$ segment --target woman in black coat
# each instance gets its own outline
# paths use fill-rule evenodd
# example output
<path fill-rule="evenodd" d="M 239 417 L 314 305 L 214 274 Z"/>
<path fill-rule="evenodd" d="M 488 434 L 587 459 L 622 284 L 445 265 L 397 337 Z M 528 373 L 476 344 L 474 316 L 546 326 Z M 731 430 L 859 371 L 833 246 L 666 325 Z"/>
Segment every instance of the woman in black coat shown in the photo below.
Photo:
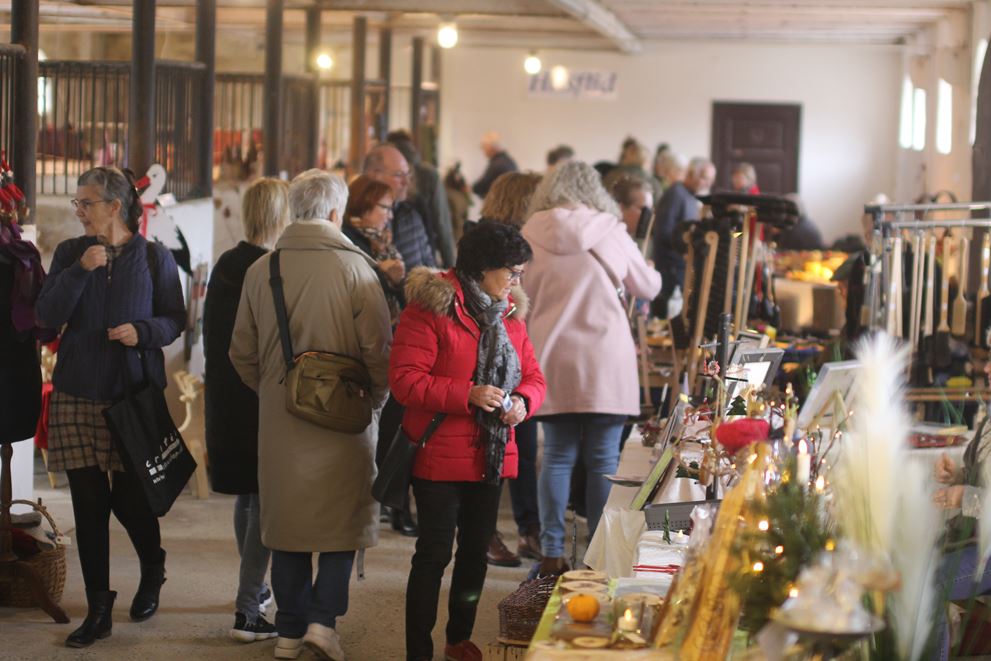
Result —
<path fill-rule="evenodd" d="M 271 592 L 264 583 L 271 552 L 263 546 L 261 540 L 258 475 L 258 395 L 243 383 L 231 364 L 228 353 L 246 271 L 258 259 L 270 250 L 289 220 L 288 188 L 285 182 L 274 179 L 258 179 L 246 190 L 242 204 L 242 220 L 247 239 L 219 257 L 210 278 L 204 308 L 205 382 L 205 411 L 206 437 L 212 486 L 217 492 L 236 495 L 234 518 L 235 535 L 241 560 L 234 626 L 230 630 L 230 637 L 244 643 L 276 637 L 276 628 L 263 617 L 265 609 L 272 599 Z"/>

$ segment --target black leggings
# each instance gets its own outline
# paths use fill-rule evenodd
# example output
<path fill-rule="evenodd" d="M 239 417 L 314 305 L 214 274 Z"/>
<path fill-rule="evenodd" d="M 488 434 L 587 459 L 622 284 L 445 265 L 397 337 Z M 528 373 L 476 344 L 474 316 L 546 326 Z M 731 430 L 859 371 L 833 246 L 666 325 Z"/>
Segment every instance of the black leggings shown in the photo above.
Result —
<path fill-rule="evenodd" d="M 112 485 L 107 474 L 95 466 L 67 471 L 75 521 L 76 538 L 84 582 L 86 590 L 109 591 L 109 520 L 111 510 L 126 530 L 142 564 L 154 564 L 161 561 L 162 555 L 159 522 L 148 505 L 140 483 L 132 474 L 114 471 Z"/>

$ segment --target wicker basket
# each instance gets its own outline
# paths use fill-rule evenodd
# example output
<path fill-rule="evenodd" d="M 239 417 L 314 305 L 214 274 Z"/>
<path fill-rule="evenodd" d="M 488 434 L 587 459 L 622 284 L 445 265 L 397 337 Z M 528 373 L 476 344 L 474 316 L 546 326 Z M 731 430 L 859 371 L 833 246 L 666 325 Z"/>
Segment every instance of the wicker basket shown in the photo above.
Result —
<path fill-rule="evenodd" d="M 66 577 L 66 553 L 64 545 L 56 544 L 54 549 L 42 551 L 24 561 L 33 567 L 42 579 L 42 583 L 54 602 L 58 603 L 63 593 Z M 11 607 L 33 607 L 38 606 L 26 581 L 18 576 L 14 576 L 10 582 L 0 582 L 0 606 Z M 61 534 L 53 518 L 40 501 L 14 500 L 11 504 L 23 504 L 31 506 L 46 518 L 56 536 Z"/>
<path fill-rule="evenodd" d="M 501 601 L 498 605 L 500 628 L 499 642 L 510 645 L 528 645 L 536 630 L 558 579 L 556 575 L 522 582 L 516 590 Z"/>

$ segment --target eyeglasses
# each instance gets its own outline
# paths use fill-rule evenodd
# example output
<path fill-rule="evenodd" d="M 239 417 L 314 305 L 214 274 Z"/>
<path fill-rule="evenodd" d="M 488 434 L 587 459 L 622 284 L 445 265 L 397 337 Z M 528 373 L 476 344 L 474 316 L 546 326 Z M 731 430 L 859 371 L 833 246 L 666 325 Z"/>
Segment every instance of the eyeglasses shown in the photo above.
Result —
<path fill-rule="evenodd" d="M 376 206 L 386 211 L 386 212 L 391 214 L 393 210 L 392 206 L 384 204 L 378 203 L 376 203 Z"/>
<path fill-rule="evenodd" d="M 385 172 L 386 175 L 392 178 L 399 180 L 408 180 L 411 176 L 411 171 L 394 171 L 392 172 Z M 384 172 L 383 170 L 379 170 L 379 172 Z"/>
<path fill-rule="evenodd" d="M 509 269 L 509 278 L 510 282 L 514 282 L 519 283 L 524 273 L 524 270 L 517 270 Z"/>
<path fill-rule="evenodd" d="M 94 204 L 109 202 L 108 200 L 101 199 L 97 200 L 75 199 L 70 200 L 73 209 L 77 210 L 81 208 L 84 211 L 88 211 Z"/>

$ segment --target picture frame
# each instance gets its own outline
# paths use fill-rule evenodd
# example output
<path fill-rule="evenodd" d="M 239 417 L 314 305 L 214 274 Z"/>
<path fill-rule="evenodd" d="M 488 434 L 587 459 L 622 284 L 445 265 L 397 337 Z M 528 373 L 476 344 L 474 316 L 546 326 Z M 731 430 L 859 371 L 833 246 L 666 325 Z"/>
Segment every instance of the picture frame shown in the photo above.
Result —
<path fill-rule="evenodd" d="M 756 387 L 761 385 L 770 386 L 774 381 L 783 359 L 784 351 L 778 348 L 766 348 L 762 349 L 753 349 L 742 351 L 736 359 L 731 363 L 731 367 L 738 365 L 743 367 L 747 383 Z"/>
<path fill-rule="evenodd" d="M 758 350 L 765 349 L 769 343 L 770 339 L 766 334 L 750 331 L 741 331 L 736 337 L 732 345 L 733 350 L 729 358 L 729 365 L 739 364 L 742 354 Z"/>
<path fill-rule="evenodd" d="M 640 486 L 631 503 L 630 509 L 635 511 L 644 509 L 656 496 L 663 486 L 669 483 L 675 477 L 677 464 L 674 460 L 674 452 L 672 447 L 668 446 L 664 450 L 659 458 L 653 465 L 649 474 Z"/>
<path fill-rule="evenodd" d="M 798 429 L 808 428 L 816 418 L 824 426 L 831 426 L 834 417 L 831 405 L 838 394 L 847 407 L 853 404 L 851 395 L 854 383 L 861 367 L 859 361 L 855 360 L 828 362 L 821 367 L 819 374 L 799 412 L 796 422 Z"/>

